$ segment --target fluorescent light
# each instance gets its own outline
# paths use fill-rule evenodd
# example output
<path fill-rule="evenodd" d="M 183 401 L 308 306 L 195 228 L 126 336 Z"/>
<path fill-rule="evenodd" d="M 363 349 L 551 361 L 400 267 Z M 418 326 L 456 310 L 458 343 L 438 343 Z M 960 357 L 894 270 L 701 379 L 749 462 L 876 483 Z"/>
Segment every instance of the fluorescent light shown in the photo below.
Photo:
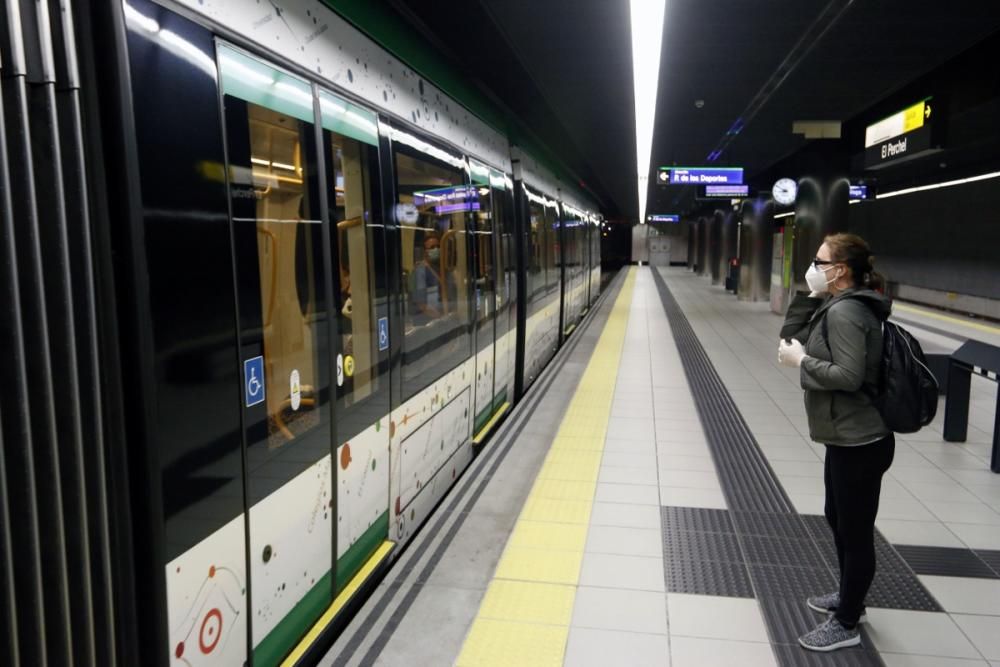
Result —
<path fill-rule="evenodd" d="M 639 218 L 640 225 L 645 223 L 647 194 L 655 118 L 662 38 L 666 0 L 630 0 L 636 135 Z"/>
<path fill-rule="evenodd" d="M 278 161 L 272 161 L 270 165 L 274 168 L 282 169 L 290 171 L 294 171 L 296 170 L 295 166 L 290 164 L 277 162 Z"/>
<path fill-rule="evenodd" d="M 271 163 L 268 160 L 254 157 L 251 157 L 251 163 L 255 164 L 269 167 Z"/>
<path fill-rule="evenodd" d="M 886 193 L 880 193 L 876 195 L 876 199 L 881 199 L 934 189 L 948 187 L 984 180 L 1000 177 L 1000 172 L 993 172 L 976 176 L 933 184 L 908 188 Z"/>
<path fill-rule="evenodd" d="M 787 217 L 795 215 L 795 213 L 793 212 L 787 212 L 785 213 L 777 214 L 773 216 L 774 219 Z"/>
<path fill-rule="evenodd" d="M 848 203 L 852 205 L 855 204 L 860 203 L 861 200 L 859 199 L 850 199 Z"/>

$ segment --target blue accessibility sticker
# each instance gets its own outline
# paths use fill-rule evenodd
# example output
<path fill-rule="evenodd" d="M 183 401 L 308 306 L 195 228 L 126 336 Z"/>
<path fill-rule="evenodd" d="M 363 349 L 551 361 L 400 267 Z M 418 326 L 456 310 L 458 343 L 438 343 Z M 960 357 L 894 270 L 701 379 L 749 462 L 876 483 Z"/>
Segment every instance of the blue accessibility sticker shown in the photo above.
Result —
<path fill-rule="evenodd" d="M 245 400 L 246 407 L 251 407 L 265 401 L 264 373 L 264 361 L 262 356 L 258 356 L 244 361 L 244 378 Z"/>
<path fill-rule="evenodd" d="M 378 339 L 379 351 L 383 351 L 389 349 L 389 338 L 388 317 L 382 317 L 378 319 Z"/>

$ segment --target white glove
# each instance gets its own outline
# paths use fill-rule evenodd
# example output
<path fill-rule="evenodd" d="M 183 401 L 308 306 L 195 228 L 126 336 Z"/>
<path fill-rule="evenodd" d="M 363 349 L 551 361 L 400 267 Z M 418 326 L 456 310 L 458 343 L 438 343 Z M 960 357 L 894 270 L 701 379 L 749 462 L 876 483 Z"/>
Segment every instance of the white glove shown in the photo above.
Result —
<path fill-rule="evenodd" d="M 797 339 L 792 339 L 789 344 L 784 340 L 779 341 L 778 360 L 781 365 L 797 368 L 801 365 L 802 360 L 806 355 L 803 345 Z"/>

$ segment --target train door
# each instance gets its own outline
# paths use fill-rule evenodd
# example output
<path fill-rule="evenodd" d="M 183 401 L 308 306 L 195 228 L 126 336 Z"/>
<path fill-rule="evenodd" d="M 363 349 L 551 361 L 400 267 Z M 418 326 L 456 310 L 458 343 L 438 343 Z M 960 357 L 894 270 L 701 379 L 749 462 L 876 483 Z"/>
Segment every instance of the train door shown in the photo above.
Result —
<path fill-rule="evenodd" d="M 473 327 L 473 349 L 475 353 L 474 416 L 472 432 L 474 436 L 484 429 L 493 414 L 493 398 L 496 352 L 495 346 L 496 334 L 497 294 L 496 279 L 495 218 L 493 208 L 493 193 L 490 183 L 491 168 L 470 159 L 471 190 L 470 194 L 472 226 L 471 235 L 474 252 Z"/>
<path fill-rule="evenodd" d="M 243 372 L 243 425 L 249 578 L 251 648 L 255 665 L 275 665 L 333 599 L 333 529 L 337 509 L 333 500 L 331 388 L 331 348 L 329 274 L 320 199 L 312 87 L 307 82 L 221 44 L 218 49 L 222 86 L 241 365 Z M 303 614 L 290 614 L 304 604 Z"/>
<path fill-rule="evenodd" d="M 389 365 L 391 342 L 388 267 L 379 162 L 377 117 L 372 113 L 322 89 L 318 93 L 321 129 L 320 139 L 331 246 L 334 293 L 330 310 L 337 323 L 335 372 L 336 390 L 336 450 L 333 461 L 336 474 L 336 592 L 341 591 L 388 536 L 390 519 L 389 506 L 390 396 Z"/>
<path fill-rule="evenodd" d="M 497 254 L 497 296 L 496 353 L 494 385 L 494 411 L 503 410 L 512 401 L 514 394 L 515 368 L 517 283 L 518 277 L 516 266 L 514 204 L 513 182 L 510 178 L 498 172 L 492 172 L 491 177 L 491 186 L 493 190 L 493 206 Z"/>
<path fill-rule="evenodd" d="M 218 44 L 222 98 L 243 385 L 243 426 L 250 641 L 254 665 L 277 665 L 388 535 L 389 442 L 388 429 L 388 310 L 380 232 L 377 125 L 375 115 L 228 45 Z"/>

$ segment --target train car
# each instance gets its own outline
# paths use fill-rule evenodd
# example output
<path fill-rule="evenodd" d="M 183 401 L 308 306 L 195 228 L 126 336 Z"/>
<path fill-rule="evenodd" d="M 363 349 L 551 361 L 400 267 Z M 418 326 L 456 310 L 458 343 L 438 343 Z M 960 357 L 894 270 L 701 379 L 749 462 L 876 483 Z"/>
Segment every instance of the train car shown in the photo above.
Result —
<path fill-rule="evenodd" d="M 135 551 L 135 626 L 142 665 L 279 665 L 325 613 L 357 591 L 377 566 L 392 562 L 472 461 L 490 432 L 532 384 L 599 294 L 599 217 L 588 198 L 323 4 L 299 0 L 277 4 L 235 0 L 129 1 L 105 11 L 124 28 L 106 48 L 115 60 L 102 63 L 102 115 L 83 130 L 107 151 L 98 171 L 116 196 L 103 204 L 119 212 L 109 232 L 117 354 L 122 367 L 121 417 L 128 446 L 128 522 Z"/>

